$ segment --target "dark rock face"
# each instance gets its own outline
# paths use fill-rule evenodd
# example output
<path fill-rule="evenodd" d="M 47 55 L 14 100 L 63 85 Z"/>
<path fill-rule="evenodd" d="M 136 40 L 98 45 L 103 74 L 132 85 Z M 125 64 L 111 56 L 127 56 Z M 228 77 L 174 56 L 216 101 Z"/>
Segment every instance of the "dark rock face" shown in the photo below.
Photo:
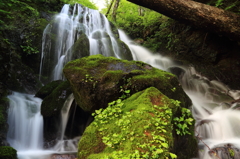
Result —
<path fill-rule="evenodd" d="M 43 115 L 44 119 L 44 135 L 45 143 L 44 147 L 49 148 L 53 146 L 56 144 L 56 140 L 60 137 L 61 129 L 61 111 L 64 104 L 67 99 L 72 92 L 71 89 L 70 85 L 68 81 L 64 81 L 59 80 L 51 82 L 50 83 L 44 86 L 37 92 L 35 96 L 38 97 L 42 98 L 43 100 L 41 107 L 41 114 Z M 65 136 L 68 138 L 73 138 L 82 134 L 87 126 L 91 123 L 92 119 L 91 115 L 88 113 L 84 111 L 73 101 L 70 108 L 69 113 L 69 117 L 68 122 L 66 126 Z"/>
<path fill-rule="evenodd" d="M 52 93 L 54 89 L 60 85 L 63 81 L 61 80 L 56 80 L 58 81 L 53 81 L 42 87 L 41 88 L 36 94 L 35 96 L 40 98 L 43 99 Z"/>
<path fill-rule="evenodd" d="M 189 98 L 183 93 L 179 93 L 183 91 L 178 82 L 177 78 L 173 75 L 164 71 L 159 70 L 147 64 L 140 62 L 132 61 L 132 62 L 111 57 L 105 57 L 101 55 L 94 55 L 69 62 L 64 68 L 64 73 L 66 77 L 70 83 L 77 103 L 82 109 L 89 112 L 93 112 L 98 109 L 102 108 L 106 108 L 108 103 L 116 99 L 121 96 L 126 94 L 125 91 L 130 90 L 131 94 L 140 91 L 149 87 L 153 86 L 162 91 L 166 95 L 171 98 L 182 101 L 182 105 L 189 106 L 190 102 Z M 175 86 L 176 91 L 172 91 L 172 90 Z"/>
<path fill-rule="evenodd" d="M 46 85 L 39 90 L 36 95 L 37 97 L 41 97 L 43 100 L 41 107 L 41 114 L 43 115 L 44 119 L 44 135 L 47 142 L 51 142 L 57 138 L 60 125 L 60 113 L 62 108 L 65 101 L 72 92 L 69 84 L 67 81 L 63 82 L 64 81 L 54 81 Z"/>
<path fill-rule="evenodd" d="M 53 116 L 59 113 L 61 110 L 64 103 L 68 97 L 72 92 L 68 81 L 66 81 L 61 83 L 49 94 L 49 95 L 44 98 L 41 107 L 41 113 L 44 117 L 48 117 Z M 51 83 L 49 84 L 53 84 L 55 83 Z M 51 87 L 50 85 L 49 87 Z"/>
<path fill-rule="evenodd" d="M 55 154 L 51 155 L 50 159 L 76 159 L 77 156 L 74 154 Z"/>
<path fill-rule="evenodd" d="M 0 83 L 0 146 L 4 146 L 9 144 L 7 143 L 6 139 L 6 136 L 8 128 L 7 119 L 7 110 L 9 106 L 8 99 L 6 97 L 8 93 L 8 91 L 6 91 L 6 86 L 5 86 Z"/>

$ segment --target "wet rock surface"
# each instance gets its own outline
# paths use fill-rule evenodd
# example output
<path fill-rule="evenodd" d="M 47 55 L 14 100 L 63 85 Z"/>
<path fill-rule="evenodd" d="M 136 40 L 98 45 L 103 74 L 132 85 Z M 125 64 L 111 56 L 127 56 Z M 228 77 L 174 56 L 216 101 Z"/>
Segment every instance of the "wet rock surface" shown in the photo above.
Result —
<path fill-rule="evenodd" d="M 222 159 L 240 159 L 240 151 L 238 147 L 237 149 L 234 145 L 230 144 L 227 144 L 222 146 L 216 147 L 214 148 L 209 151 L 210 156 L 215 159 L 215 158 Z"/>
<path fill-rule="evenodd" d="M 51 158 L 49 159 L 77 159 L 77 156 L 73 154 L 55 154 L 51 155 Z"/>
<path fill-rule="evenodd" d="M 145 63 L 137 61 L 131 61 L 121 60 L 116 58 L 110 57 L 105 57 L 99 54 L 75 60 L 70 62 L 64 67 L 63 71 L 67 79 L 70 83 L 76 101 L 80 107 L 84 110 L 89 112 L 93 112 L 98 109 L 102 108 L 106 108 L 108 103 L 126 94 L 125 91 L 130 90 L 130 94 L 132 94 L 145 89 L 149 87 L 153 86 L 162 91 L 166 95 L 171 98 L 178 100 L 183 101 L 181 104 L 186 106 L 191 104 L 189 99 L 185 93 L 179 93 L 183 91 L 176 77 L 172 74 L 155 68 Z M 172 89 L 176 89 L 176 91 L 172 91 Z"/>

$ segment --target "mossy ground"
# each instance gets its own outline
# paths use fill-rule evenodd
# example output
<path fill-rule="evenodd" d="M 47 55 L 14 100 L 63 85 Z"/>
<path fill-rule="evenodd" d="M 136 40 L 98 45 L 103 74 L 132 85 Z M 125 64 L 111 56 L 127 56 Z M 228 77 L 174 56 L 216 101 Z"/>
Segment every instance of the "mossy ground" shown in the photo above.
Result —
<path fill-rule="evenodd" d="M 175 155 L 170 152 L 173 147 L 173 142 L 174 140 L 172 134 L 173 129 L 172 120 L 174 115 L 177 111 L 178 107 L 174 103 L 175 100 L 170 99 L 164 95 L 154 87 L 150 87 L 133 95 L 124 101 L 118 100 L 111 103 L 109 105 L 105 110 L 97 110 L 94 122 L 86 129 L 79 143 L 78 156 L 79 159 L 102 159 L 100 158 L 108 159 L 127 158 L 125 159 L 136 158 L 160 158 L 170 157 L 174 158 Z"/>

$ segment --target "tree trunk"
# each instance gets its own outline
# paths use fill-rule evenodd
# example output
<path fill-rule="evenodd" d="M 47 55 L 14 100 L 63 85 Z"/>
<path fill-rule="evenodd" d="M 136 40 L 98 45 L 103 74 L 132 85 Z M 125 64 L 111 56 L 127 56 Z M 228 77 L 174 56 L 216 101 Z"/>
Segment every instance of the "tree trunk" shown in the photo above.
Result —
<path fill-rule="evenodd" d="M 112 14 L 113 21 L 116 22 L 116 14 L 119 4 L 120 0 L 116 0 L 114 6 Z"/>
<path fill-rule="evenodd" d="M 200 3 L 190 0 L 127 0 L 129 1 L 147 8 L 151 9 L 167 16 L 174 19 L 199 27 L 208 31 L 214 32 L 220 35 L 223 35 L 231 39 L 231 40 L 235 40 L 240 41 L 240 16 L 236 14 L 227 11 L 211 6 Z"/>
<path fill-rule="evenodd" d="M 107 17 L 112 7 L 114 0 L 112 0 L 106 14 L 104 15 Z"/>

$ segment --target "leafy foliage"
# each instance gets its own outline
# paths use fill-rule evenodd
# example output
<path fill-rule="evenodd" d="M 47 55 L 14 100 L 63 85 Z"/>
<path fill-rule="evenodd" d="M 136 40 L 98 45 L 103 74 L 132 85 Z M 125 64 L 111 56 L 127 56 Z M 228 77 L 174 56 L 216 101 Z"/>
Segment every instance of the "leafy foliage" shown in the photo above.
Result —
<path fill-rule="evenodd" d="M 112 22 L 114 23 L 119 27 L 126 31 L 132 33 L 130 34 L 135 36 L 133 38 L 139 37 L 140 36 L 139 33 L 144 29 L 152 28 L 150 27 L 155 24 L 156 19 L 158 19 L 162 16 L 161 14 L 151 10 L 134 4 L 125 0 L 121 0 L 118 8 L 116 13 L 116 22 Z M 111 21 L 113 21 L 112 16 L 112 14 L 109 14 L 111 15 L 107 18 Z"/>
<path fill-rule="evenodd" d="M 126 111 L 126 106 L 124 101 L 120 98 L 115 101 L 109 103 L 107 108 L 103 110 L 104 109 L 97 110 L 92 114 L 95 119 L 92 124 L 97 128 L 99 132 L 102 136 L 102 142 L 106 145 L 109 152 L 107 155 L 103 153 L 101 157 L 92 155 L 93 159 L 95 157 L 107 159 L 129 158 L 144 158 L 149 159 L 166 158 L 177 158 L 177 156 L 169 151 L 169 149 L 171 146 L 171 139 L 168 137 L 171 136 L 171 130 L 173 125 L 171 124 L 173 112 L 172 111 L 172 105 L 179 106 L 180 102 L 176 100 L 168 100 L 163 97 L 161 103 L 164 104 L 160 106 L 156 105 L 152 105 L 151 109 L 144 107 L 139 110 Z M 131 145 L 131 153 L 127 153 L 127 152 L 123 150 L 127 142 L 135 143 Z M 127 90 L 123 90 L 126 94 L 129 93 Z M 127 98 L 128 94 L 124 97 Z M 135 121 L 136 118 L 139 121 Z"/>
<path fill-rule="evenodd" d="M 174 119 L 174 123 L 177 128 L 176 127 L 176 132 L 178 135 L 182 135 L 191 134 L 189 130 L 189 126 L 191 126 L 193 121 L 193 118 L 191 117 L 191 113 L 189 109 L 183 108 L 181 109 L 182 113 L 182 116 L 180 117 L 175 117 Z"/>

